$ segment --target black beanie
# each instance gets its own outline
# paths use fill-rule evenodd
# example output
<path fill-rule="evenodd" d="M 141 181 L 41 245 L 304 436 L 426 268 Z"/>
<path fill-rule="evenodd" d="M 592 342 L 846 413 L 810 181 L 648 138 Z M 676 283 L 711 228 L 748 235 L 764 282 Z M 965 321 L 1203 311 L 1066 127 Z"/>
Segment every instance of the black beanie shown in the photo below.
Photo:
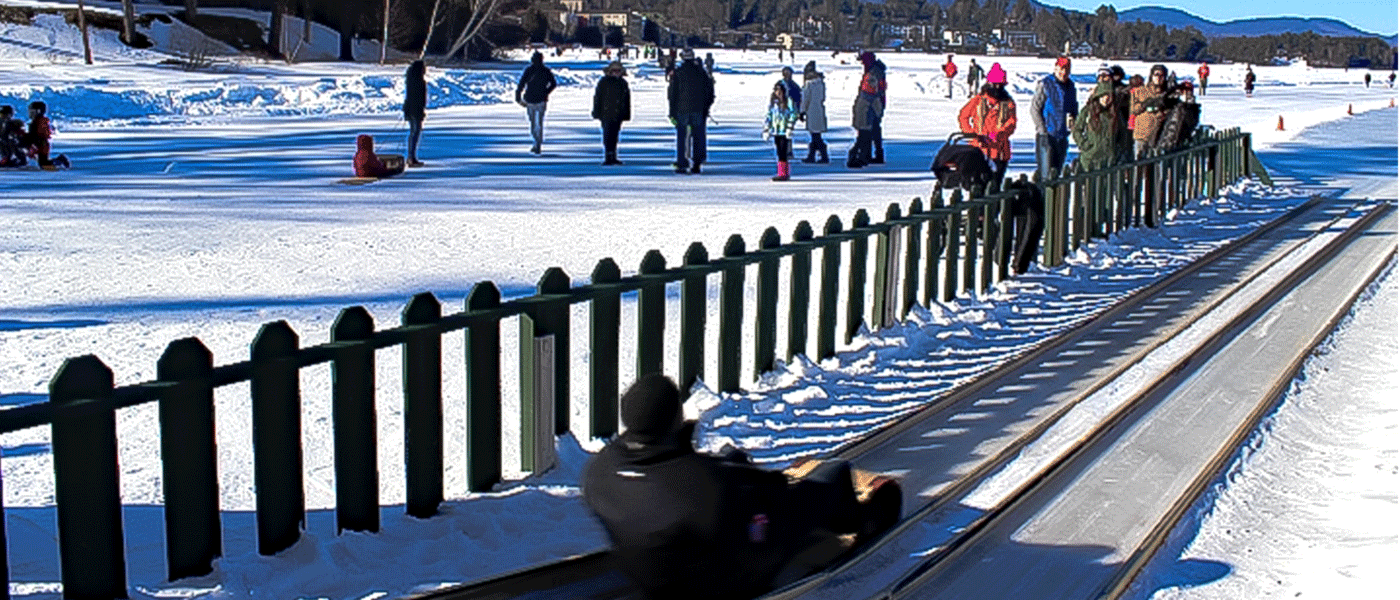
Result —
<path fill-rule="evenodd" d="M 621 418 L 629 436 L 641 442 L 659 442 L 678 430 L 682 422 L 682 411 L 678 388 L 671 379 L 660 373 L 651 373 L 643 376 L 637 381 L 622 395 L 620 404 Z"/>

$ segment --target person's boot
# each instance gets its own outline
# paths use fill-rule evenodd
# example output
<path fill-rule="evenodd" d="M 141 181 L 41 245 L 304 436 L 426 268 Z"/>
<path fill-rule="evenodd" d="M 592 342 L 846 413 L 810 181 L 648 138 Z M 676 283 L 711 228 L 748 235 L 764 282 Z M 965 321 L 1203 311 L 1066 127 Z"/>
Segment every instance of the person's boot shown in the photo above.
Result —
<path fill-rule="evenodd" d="M 816 146 L 812 145 L 809 145 L 808 150 L 808 154 L 806 158 L 802 159 L 802 162 L 807 163 L 815 163 Z"/>
<path fill-rule="evenodd" d="M 771 179 L 774 181 L 788 181 L 790 178 L 789 163 L 786 161 L 779 161 L 777 164 L 777 174 Z"/>
<path fill-rule="evenodd" d="M 874 150 L 874 156 L 869 161 L 870 164 L 885 164 L 884 152 L 882 139 L 878 139 L 873 142 Z"/>
<path fill-rule="evenodd" d="M 824 141 L 818 148 L 818 150 L 820 157 L 817 162 L 821 164 L 828 164 L 830 161 L 827 144 Z"/>

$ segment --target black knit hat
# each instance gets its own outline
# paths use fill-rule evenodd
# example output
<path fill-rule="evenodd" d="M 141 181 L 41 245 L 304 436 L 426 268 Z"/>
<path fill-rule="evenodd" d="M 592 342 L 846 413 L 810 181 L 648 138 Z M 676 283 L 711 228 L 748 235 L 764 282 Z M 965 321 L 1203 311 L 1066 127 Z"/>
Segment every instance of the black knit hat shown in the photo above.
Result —
<path fill-rule="evenodd" d="M 629 387 L 621 398 L 620 406 L 621 418 L 629 437 L 645 443 L 663 441 L 682 426 L 683 414 L 678 387 L 669 377 L 659 373 L 651 373 L 643 376 Z"/>

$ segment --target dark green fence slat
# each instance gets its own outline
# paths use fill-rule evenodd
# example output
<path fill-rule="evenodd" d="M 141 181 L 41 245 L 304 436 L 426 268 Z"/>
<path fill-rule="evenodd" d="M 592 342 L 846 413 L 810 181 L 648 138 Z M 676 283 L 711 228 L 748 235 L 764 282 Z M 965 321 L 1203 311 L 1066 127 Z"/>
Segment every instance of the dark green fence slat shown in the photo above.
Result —
<path fill-rule="evenodd" d="M 295 360 L 299 342 L 297 335 L 285 321 L 276 321 L 261 328 L 252 346 L 252 378 L 250 384 L 252 403 L 258 546 L 259 555 L 272 555 L 289 547 L 297 541 L 305 520 L 299 375 Z"/>
<path fill-rule="evenodd" d="M 995 203 L 988 202 L 978 211 L 981 215 L 981 242 L 978 290 L 983 291 L 990 289 L 992 282 L 993 267 L 995 260 L 997 233 L 995 229 L 997 222 L 995 218 Z"/>
<path fill-rule="evenodd" d="M 791 261 L 790 302 L 787 358 L 790 362 L 793 356 L 806 353 L 809 307 L 810 300 L 811 250 L 808 246 L 797 250 L 793 255 Z M 808 221 L 801 221 L 796 228 L 793 236 L 794 242 L 810 241 L 813 237 L 813 232 Z"/>
<path fill-rule="evenodd" d="M 996 209 L 998 213 L 996 239 L 996 281 L 1006 281 L 1010 276 L 1010 264 L 1013 245 L 1013 227 L 1014 219 L 1010 197 L 1003 197 L 997 203 Z"/>
<path fill-rule="evenodd" d="M 120 494 L 115 415 L 113 407 L 82 416 L 58 416 L 50 423 L 63 597 L 70 599 L 96 599 L 127 598 L 121 499 Z M 50 401 L 57 408 L 88 402 L 110 405 L 113 383 L 112 371 L 93 355 L 66 359 L 50 384 Z"/>
<path fill-rule="evenodd" d="M 373 346 L 369 342 L 374 332 L 373 318 L 365 308 L 357 306 L 343 310 L 332 327 L 331 341 L 345 343 L 335 350 L 336 357 L 332 365 L 333 394 L 332 417 L 334 440 L 337 533 L 344 530 L 377 532 L 380 526 L 379 511 L 379 483 L 377 461 L 377 433 L 375 405 L 375 359 Z"/>
<path fill-rule="evenodd" d="M 501 439 L 502 415 L 500 336 L 501 328 L 499 320 L 489 320 L 470 327 L 465 337 L 466 381 L 466 456 L 468 492 L 488 492 L 502 478 L 502 443 Z M 475 284 L 465 301 L 465 308 L 467 312 L 488 311 L 497 308 L 501 301 L 500 291 L 492 281 Z"/>
<path fill-rule="evenodd" d="M 571 398 L 569 370 L 570 356 L 570 304 L 565 297 L 536 307 L 533 314 L 536 319 L 536 336 L 549 335 L 554 336 L 554 427 L 554 435 L 562 435 L 570 431 L 570 402 Z M 566 295 L 572 287 L 571 278 L 559 267 L 551 267 L 545 271 L 537 285 L 537 294 L 542 295 Z"/>
<path fill-rule="evenodd" d="M 838 242 L 831 242 L 823 246 L 821 268 L 821 283 L 818 313 L 818 323 L 816 356 L 818 361 L 835 355 L 835 340 L 837 321 L 837 306 L 842 245 Z M 841 232 L 842 226 L 840 219 L 833 214 L 828 219 L 823 229 L 824 235 L 829 235 Z"/>
<path fill-rule="evenodd" d="M 601 294 L 591 302 L 590 317 L 590 435 L 595 438 L 608 439 L 618 431 L 619 369 L 619 352 L 621 297 L 620 292 Z M 591 284 L 608 284 L 620 281 L 620 267 L 610 258 L 605 258 L 596 265 L 591 275 Z"/>
<path fill-rule="evenodd" d="M 756 296 L 754 372 L 756 377 L 773 369 L 776 352 L 776 332 L 779 276 L 779 257 L 770 257 L 759 262 Z M 761 251 L 780 247 L 780 238 L 776 229 L 770 226 L 762 234 L 759 244 Z"/>
<path fill-rule="evenodd" d="M 665 303 L 665 285 L 661 283 L 652 283 L 641 288 L 638 293 L 638 304 L 637 308 L 638 322 L 637 377 L 652 373 L 661 373 L 664 353 Z M 666 261 L 659 251 L 651 250 L 645 256 L 640 264 L 639 275 L 646 275 L 662 273 L 666 270 Z"/>
<path fill-rule="evenodd" d="M 186 338 L 170 343 L 158 362 L 157 379 L 167 384 L 158 400 L 162 465 L 168 577 L 172 580 L 212 573 L 214 559 L 222 555 L 218 476 L 216 450 L 214 397 L 211 376 L 213 368 L 212 354 L 197 338 Z"/>
<path fill-rule="evenodd" d="M 724 392 L 737 392 L 740 388 L 740 372 L 742 361 L 742 328 L 744 307 L 745 268 L 742 264 L 723 269 L 722 280 L 717 364 L 718 370 L 716 377 L 718 390 Z M 724 257 L 739 257 L 744 255 L 746 251 L 744 240 L 738 234 L 730 236 L 724 247 Z"/>
<path fill-rule="evenodd" d="M 684 396 L 700 377 L 704 377 L 704 336 L 706 316 L 707 290 L 707 276 L 704 272 L 685 277 L 681 283 L 680 309 L 681 313 L 681 329 L 679 343 L 679 384 Z M 701 243 L 695 242 L 690 245 L 682 260 L 685 267 L 701 267 L 709 263 L 708 252 Z"/>
<path fill-rule="evenodd" d="M 417 518 L 426 518 L 435 515 L 443 497 L 443 459 L 441 369 L 441 337 L 431 329 L 411 334 L 404 346 L 403 357 L 405 471 L 406 479 L 406 512 Z M 436 324 L 441 318 L 441 304 L 431 293 L 420 293 L 412 298 L 402 313 L 402 325 L 407 326 Z"/>
<path fill-rule="evenodd" d="M 937 287 L 937 272 L 941 250 L 942 219 L 934 218 L 926 221 L 927 230 L 924 253 L 925 258 L 924 277 L 924 283 L 922 287 L 921 303 L 925 306 L 931 306 L 936 299 Z M 943 203 L 941 196 L 942 188 L 936 185 L 930 198 L 930 209 L 939 208 Z"/>
<path fill-rule="evenodd" d="M 961 221 L 965 216 L 965 211 L 956 211 L 948 214 L 945 218 L 944 230 L 945 234 L 944 251 L 943 301 L 950 301 L 955 298 L 958 290 L 959 244 L 959 236 L 961 232 Z M 962 199 L 962 190 L 955 188 L 950 199 L 950 204 L 956 206 Z"/>
<path fill-rule="evenodd" d="M 895 283 L 891 274 L 899 269 L 892 257 L 892 244 L 898 243 L 891 237 L 895 235 L 895 229 L 882 229 L 876 236 L 875 270 L 871 319 L 872 329 L 882 329 L 890 325 L 889 316 L 891 307 L 889 304 L 892 299 L 891 286 Z M 885 222 L 901 218 L 898 204 L 892 203 L 887 207 Z"/>
<path fill-rule="evenodd" d="M 917 302 L 919 286 L 919 264 L 921 248 L 922 222 L 916 222 L 908 226 L 904 245 L 905 267 L 903 290 L 903 302 L 900 308 L 899 313 L 901 319 L 908 315 Z M 909 215 L 915 215 L 924 211 L 920 199 L 914 198 L 909 209 Z"/>
<path fill-rule="evenodd" d="M 846 324 L 844 343 L 850 344 L 864 323 L 864 317 L 868 262 L 868 235 L 859 235 L 850 242 L 851 263 L 848 272 L 848 290 Z M 859 209 L 852 220 L 852 230 L 858 230 L 870 225 L 869 214 L 863 209 Z"/>

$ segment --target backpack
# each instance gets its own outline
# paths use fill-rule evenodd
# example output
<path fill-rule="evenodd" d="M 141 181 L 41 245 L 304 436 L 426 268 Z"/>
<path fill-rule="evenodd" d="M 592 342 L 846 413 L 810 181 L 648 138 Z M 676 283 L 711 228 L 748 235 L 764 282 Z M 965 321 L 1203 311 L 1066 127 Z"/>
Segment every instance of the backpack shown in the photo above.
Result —
<path fill-rule="evenodd" d="M 1199 123 L 1200 111 L 1200 105 L 1193 102 L 1184 102 L 1176 101 L 1168 108 L 1157 137 L 1153 145 L 1154 149 L 1164 152 L 1175 148 L 1189 140 Z"/>

